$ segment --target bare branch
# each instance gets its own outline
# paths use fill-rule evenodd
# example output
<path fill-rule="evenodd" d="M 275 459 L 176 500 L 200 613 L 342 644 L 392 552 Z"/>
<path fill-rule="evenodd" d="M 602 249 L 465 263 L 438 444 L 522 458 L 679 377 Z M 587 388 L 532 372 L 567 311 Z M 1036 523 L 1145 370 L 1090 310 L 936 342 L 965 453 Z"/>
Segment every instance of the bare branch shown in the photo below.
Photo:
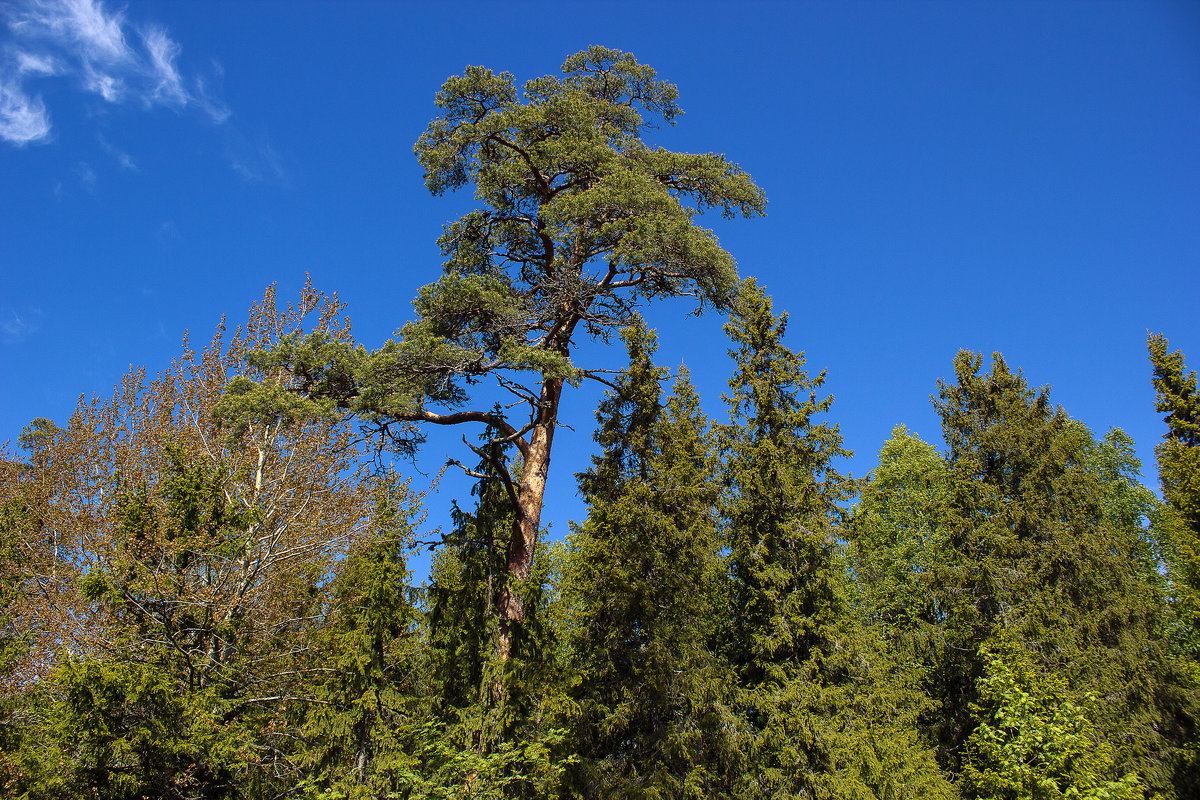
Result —
<path fill-rule="evenodd" d="M 583 377 L 602 383 L 614 391 L 619 391 L 619 387 L 614 383 L 593 373 L 600 370 L 593 370 L 591 371 L 585 371 L 582 373 Z M 604 372 L 613 372 L 611 371 L 605 370 Z"/>
<path fill-rule="evenodd" d="M 503 448 L 489 444 L 487 451 L 468 442 L 464 436 L 462 440 L 467 447 L 490 464 L 503 483 L 510 500 L 514 514 L 519 517 L 521 513 L 521 507 L 519 503 L 515 483 L 501 455 Z"/>
<path fill-rule="evenodd" d="M 405 421 L 418 421 L 447 426 L 473 422 L 479 422 L 504 432 L 506 437 L 505 441 L 514 443 L 524 456 L 527 452 L 530 445 L 521 437 L 532 428 L 527 426 L 519 431 L 501 417 L 491 412 L 471 411 L 464 411 L 447 414 L 439 414 L 422 409 L 421 411 L 395 415 L 398 420 Z"/>

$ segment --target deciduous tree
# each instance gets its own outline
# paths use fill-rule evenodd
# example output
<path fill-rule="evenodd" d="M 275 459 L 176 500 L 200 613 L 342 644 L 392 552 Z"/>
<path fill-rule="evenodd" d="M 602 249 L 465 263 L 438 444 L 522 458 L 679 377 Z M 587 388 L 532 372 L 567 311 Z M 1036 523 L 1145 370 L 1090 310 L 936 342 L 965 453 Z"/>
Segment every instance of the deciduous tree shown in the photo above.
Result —
<path fill-rule="evenodd" d="M 862 601 L 872 619 L 886 626 L 897 642 L 916 637 L 925 638 L 929 626 L 937 624 L 939 616 L 929 582 L 946 546 L 943 524 L 951 489 L 948 469 L 936 449 L 900 424 L 880 450 L 878 464 L 865 485 L 854 512 L 851 530 L 851 553 L 856 579 L 864 595 Z"/>
<path fill-rule="evenodd" d="M 1023 645 L 1002 630 L 981 649 L 985 667 L 978 683 L 978 700 L 971 705 L 980 722 L 966 742 L 964 781 L 969 796 L 989 800 L 1141 800 L 1145 791 L 1135 772 L 1115 777 L 1110 746 L 1102 740 L 1097 740 L 1087 707 L 1072 700 L 1065 681 L 1060 676 L 1041 674 Z"/>
<path fill-rule="evenodd" d="M 32 600 L 16 608 L 12 628 L 30 643 L 18 680 L 28 685 L 51 671 L 64 655 L 103 666 L 77 674 L 102 676 L 125 668 L 137 686 L 166 675 L 178 693 L 205 692 L 218 699 L 225 724 L 253 717 L 256 747 L 248 749 L 241 765 L 273 772 L 292 742 L 269 722 L 295 678 L 294 652 L 309 645 L 304 635 L 314 598 L 350 545 L 371 532 L 371 476 L 363 470 L 352 426 L 338 419 L 253 423 L 232 437 L 214 420 L 213 409 L 234 372 L 270 377 L 244 365 L 245 352 L 279 338 L 313 312 L 324 335 L 339 341 L 345 332 L 336 301 L 306 288 L 298 305 L 278 310 L 271 291 L 253 310 L 246 326 L 227 337 L 222 326 L 207 347 L 197 352 L 188 347 L 168 368 L 150 380 L 143 369 L 131 370 L 112 397 L 82 401 L 65 426 L 35 425 L 23 442 L 32 450 L 13 485 L 26 511 L 5 522 L 22 563 L 23 593 Z M 126 679 L 114 673 L 114 687 Z"/>

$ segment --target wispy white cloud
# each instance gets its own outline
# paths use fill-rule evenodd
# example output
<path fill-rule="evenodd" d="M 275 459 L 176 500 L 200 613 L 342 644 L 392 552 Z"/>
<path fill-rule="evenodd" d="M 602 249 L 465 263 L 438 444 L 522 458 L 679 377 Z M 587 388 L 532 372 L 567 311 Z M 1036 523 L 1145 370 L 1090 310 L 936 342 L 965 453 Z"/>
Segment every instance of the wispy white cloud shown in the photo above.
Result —
<path fill-rule="evenodd" d="M 27 94 L 19 82 L 13 81 L 0 74 L 0 137 L 14 145 L 20 146 L 46 140 L 49 136 L 51 129 L 50 117 L 41 99 Z"/>
<path fill-rule="evenodd" d="M 162 29 L 153 27 L 143 32 L 143 40 L 150 58 L 153 80 L 155 84 L 150 99 L 164 104 L 185 106 L 189 99 L 189 93 L 184 89 L 181 77 L 175 65 L 176 60 L 181 50 L 180 46 L 168 37 Z"/>
<path fill-rule="evenodd" d="M 21 75 L 44 76 L 52 76 L 60 73 L 61 68 L 56 59 L 48 55 L 23 52 L 16 52 L 17 72 Z"/>
<path fill-rule="evenodd" d="M 98 139 L 102 149 L 109 155 L 124 169 L 132 171 L 138 171 L 137 164 L 130 155 L 112 144 L 106 137 L 101 134 Z"/>
<path fill-rule="evenodd" d="M 114 63 L 131 60 L 132 56 L 124 36 L 124 14 L 120 12 L 107 13 L 100 2 L 92 0 L 31 0 L 17 7 L 15 21 L 10 25 L 22 34 L 47 35 L 75 48 L 87 60 Z"/>
<path fill-rule="evenodd" d="M 160 25 L 130 25 L 123 10 L 109 10 L 101 0 L 16 0 L 0 8 L 0 15 L 7 24 L 8 38 L 0 44 L 0 138 L 18 145 L 47 139 L 51 130 L 50 119 L 42 101 L 27 88 L 30 82 L 55 77 L 73 77 L 82 89 L 110 103 L 140 102 L 144 107 L 194 108 L 220 124 L 230 113 L 201 77 L 186 76 L 178 66 L 182 48 Z"/>
<path fill-rule="evenodd" d="M 0 308 L 0 341 L 7 345 L 17 344 L 36 333 L 39 327 L 36 320 L 40 315 L 40 311 L 34 309 L 21 313 L 11 308 Z"/>

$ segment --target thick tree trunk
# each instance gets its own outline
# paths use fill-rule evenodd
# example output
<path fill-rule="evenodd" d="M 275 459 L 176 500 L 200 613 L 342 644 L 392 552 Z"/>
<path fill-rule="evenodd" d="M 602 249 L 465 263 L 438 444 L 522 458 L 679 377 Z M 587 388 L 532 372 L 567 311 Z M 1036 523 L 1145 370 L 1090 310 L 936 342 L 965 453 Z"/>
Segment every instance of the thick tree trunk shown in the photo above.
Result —
<path fill-rule="evenodd" d="M 562 378 L 543 381 L 536 425 L 529 433 L 529 446 L 525 454 L 517 494 L 517 500 L 512 531 L 507 551 L 507 579 L 499 601 L 499 634 L 496 653 L 499 663 L 506 662 L 511 655 L 515 627 L 525 619 L 524 600 L 516 590 L 516 584 L 527 580 L 531 574 L 539 529 L 552 444 L 563 383 Z"/>

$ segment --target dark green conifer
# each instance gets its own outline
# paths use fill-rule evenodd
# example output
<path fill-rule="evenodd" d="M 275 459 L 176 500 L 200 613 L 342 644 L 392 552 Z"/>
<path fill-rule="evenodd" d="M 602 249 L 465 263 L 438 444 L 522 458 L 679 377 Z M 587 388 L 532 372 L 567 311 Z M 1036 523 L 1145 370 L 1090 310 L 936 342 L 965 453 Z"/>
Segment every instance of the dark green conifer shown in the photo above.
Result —
<path fill-rule="evenodd" d="M 1187 371 L 1182 351 L 1169 352 L 1167 339 L 1160 333 L 1149 337 L 1148 343 L 1154 372 L 1153 379 L 1157 399 L 1156 410 L 1165 414 L 1167 430 L 1156 450 L 1163 495 L 1170 512 L 1164 522 L 1169 535 L 1167 545 L 1172 586 L 1184 630 L 1182 638 L 1193 659 L 1200 663 L 1200 398 L 1195 371 Z"/>
<path fill-rule="evenodd" d="M 581 761 L 574 773 L 575 790 L 586 797 L 692 798 L 713 796 L 722 782 L 734 724 L 723 696 L 727 682 L 711 646 L 722 603 L 719 598 L 721 571 L 715 512 L 718 488 L 712 477 L 712 452 L 707 423 L 684 369 L 665 405 L 658 392 L 665 371 L 652 365 L 654 334 L 637 327 L 623 332 L 630 354 L 630 367 L 600 405 L 597 439 L 602 449 L 588 472 L 580 476 L 581 490 L 589 505 L 588 519 L 572 533 L 565 579 L 573 610 L 572 666 L 578 671 L 573 736 Z"/>
<path fill-rule="evenodd" d="M 451 512 L 453 527 L 436 550 L 431 569 L 428 619 L 432 675 L 435 691 L 447 721 L 468 722 L 460 716 L 477 712 L 493 721 L 489 728 L 479 718 L 468 724 L 480 748 L 502 737 L 492 686 L 501 679 L 500 666 L 493 659 L 498 628 L 498 602 L 507 577 L 504 558 L 511 510 L 503 485 L 488 463 L 490 459 L 503 458 L 498 445 L 486 445 L 490 452 L 474 469 L 478 478 L 470 493 L 477 498 L 474 508 L 466 511 L 455 502 Z"/>
<path fill-rule="evenodd" d="M 942 419 L 951 487 L 940 525 L 946 548 L 928 581 L 939 624 L 928 683 L 943 708 L 937 726 L 945 762 L 956 769 L 964 743 L 980 720 L 971 710 L 985 665 L 981 647 L 998 625 L 1037 653 L 1039 670 L 1060 675 L 1077 698 L 1092 695 L 1102 699 L 1096 710 L 1100 738 L 1111 744 L 1118 772 L 1136 771 L 1151 789 L 1170 795 L 1170 741 L 1164 735 L 1169 677 L 1163 674 L 1162 599 L 1155 582 L 1152 549 L 1131 502 L 1138 503 L 1130 466 L 1120 451 L 1119 436 L 1097 444 L 1087 429 L 1050 404 L 1048 389 L 1034 391 L 995 354 L 990 374 L 980 374 L 981 357 L 961 351 L 955 359 L 955 382 L 940 382 L 935 406 Z"/>
<path fill-rule="evenodd" d="M 825 375 L 809 378 L 803 356 L 784 345 L 787 317 L 773 314 L 771 301 L 753 281 L 745 281 L 726 331 L 737 348 L 731 352 L 737 368 L 730 384 L 731 423 L 722 430 L 730 555 L 730 632 L 727 651 L 737 674 L 736 706 L 745 725 L 741 754 L 744 760 L 734 793 L 747 798 L 798 796 L 829 798 L 932 798 L 949 796 L 950 788 L 917 735 L 914 716 L 924 703 L 913 679 L 886 650 L 883 640 L 855 617 L 839 538 L 843 509 L 856 484 L 837 470 L 836 460 L 847 456 L 838 427 L 817 419 L 832 406 L 832 397 L 818 397 Z"/>
<path fill-rule="evenodd" d="M 721 431 L 727 458 L 723 470 L 731 493 L 727 507 L 731 539 L 731 600 L 736 611 L 730 653 L 745 686 L 754 687 L 764 682 L 783 683 L 790 678 L 781 671 L 804 662 L 827 642 L 830 627 L 844 611 L 843 579 L 835 555 L 837 544 L 832 530 L 842 515 L 841 503 L 851 496 L 855 484 L 836 470 L 835 460 L 849 456 L 837 426 L 815 420 L 832 406 L 832 397 L 818 397 L 825 373 L 809 378 L 802 353 L 793 352 L 783 342 L 788 316 L 774 316 L 771 301 L 751 279 L 744 282 L 735 312 L 725 330 L 738 349 L 730 352 L 737 366 L 728 399 L 732 423 Z"/>
<path fill-rule="evenodd" d="M 418 636 L 418 612 L 414 605 L 404 553 L 412 538 L 411 521 L 415 500 L 393 474 L 378 482 L 374 535 L 339 566 L 324 623 L 310 634 L 314 640 L 310 667 L 315 680 L 308 699 L 297 698 L 303 711 L 302 731 L 308 746 L 300 756 L 306 763 L 303 771 L 309 788 L 349 798 L 424 796 L 440 762 L 447 759 L 448 744 L 442 742 L 430 708 L 427 679 Z"/>
<path fill-rule="evenodd" d="M 414 147 L 428 187 L 435 195 L 472 185 L 477 207 L 448 226 L 438 243 L 445 256 L 443 278 L 421 289 L 415 303 L 416 318 L 402 326 L 396 339 L 373 351 L 325 333 L 284 337 L 253 360 L 273 375 L 287 375 L 283 383 L 232 381 L 222 411 L 232 419 L 353 415 L 406 451 L 418 443 L 423 425 L 483 424 L 495 441 L 514 445 L 522 456 L 522 474 L 512 481 L 515 498 L 506 564 L 515 579 L 512 592 L 532 574 L 560 401 L 565 387 L 596 372 L 573 362 L 582 339 L 603 338 L 636 320 L 638 306 L 651 299 L 688 296 L 723 309 L 738 283 L 734 261 L 711 232 L 695 223 L 698 214 L 711 209 L 730 217 L 762 215 L 766 197 L 745 172 L 719 154 L 676 153 L 647 143 L 643 134 L 660 124 L 672 125 L 679 114 L 677 89 L 628 53 L 594 45 L 566 59 L 561 74 L 538 77 L 518 86 L 513 76 L 475 65 L 446 81 L 436 99 L 439 110 Z M 527 410 L 529 419 L 513 426 L 471 398 L 475 385 L 493 381 Z M 524 619 L 520 596 L 506 593 L 501 601 L 498 659 L 508 659 L 509 631 Z"/>
<path fill-rule="evenodd" d="M 566 756 L 560 750 L 561 731 L 557 727 L 561 685 L 554 632 L 549 625 L 549 584 L 552 579 L 549 552 L 538 553 L 530 578 L 515 586 L 527 613 L 512 629 L 510 657 L 504 661 L 496 659 L 500 600 L 514 578 L 506 569 L 505 556 L 512 514 L 511 498 L 494 465 L 503 459 L 505 470 L 518 475 L 520 464 L 509 464 L 500 446 L 485 441 L 480 450 L 482 459 L 470 472 L 478 478 L 471 491 L 477 502 L 469 512 L 455 504 L 452 513 L 454 526 L 440 545 L 432 566 L 428 612 L 429 664 L 433 693 L 442 725 L 456 746 L 477 760 L 476 793 L 486 784 L 511 797 L 536 797 L 556 790 Z"/>
<path fill-rule="evenodd" d="M 1179 655 L 1179 666 L 1186 674 L 1189 691 L 1179 693 L 1179 699 L 1191 708 L 1191 713 L 1176 714 L 1177 730 L 1183 737 L 1176 759 L 1176 782 L 1181 791 L 1200 793 L 1200 695 L 1200 398 L 1195 371 L 1187 371 L 1182 351 L 1168 351 L 1168 340 L 1161 334 L 1154 334 L 1148 340 L 1157 400 L 1156 410 L 1164 413 L 1167 430 L 1156 449 L 1161 486 L 1166 509 L 1157 519 L 1166 557 L 1168 589 L 1172 602 L 1171 626 L 1174 649 Z"/>

